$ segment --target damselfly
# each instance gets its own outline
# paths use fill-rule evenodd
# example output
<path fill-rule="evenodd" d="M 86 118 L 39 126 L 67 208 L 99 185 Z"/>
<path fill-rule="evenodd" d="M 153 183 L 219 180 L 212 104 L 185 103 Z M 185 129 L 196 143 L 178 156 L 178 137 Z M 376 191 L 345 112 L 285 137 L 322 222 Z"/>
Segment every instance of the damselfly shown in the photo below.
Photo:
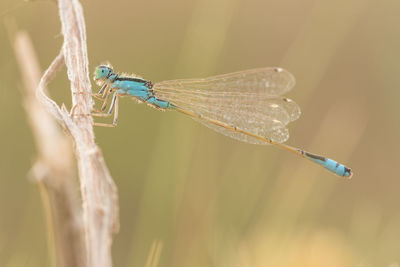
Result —
<path fill-rule="evenodd" d="M 225 135 L 247 143 L 258 144 L 271 144 L 308 159 L 324 167 L 330 171 L 340 176 L 349 178 L 353 175 L 351 169 L 331 159 L 310 153 L 300 149 L 283 144 L 289 137 L 287 126 L 289 122 L 296 120 L 300 116 L 301 110 L 295 102 L 282 96 L 293 88 L 296 80 L 292 74 L 281 68 L 264 68 L 248 70 L 200 79 L 188 79 L 165 81 L 156 83 L 134 76 L 115 73 L 112 67 L 108 65 L 100 65 L 95 70 L 94 79 L 101 88 L 94 96 L 104 101 L 101 109 L 91 115 L 96 116 L 110 116 L 114 111 L 114 119 L 112 124 L 94 123 L 99 126 L 116 127 L 118 118 L 118 105 L 120 96 L 130 96 L 159 110 L 176 110 L 189 116 L 210 128 Z M 111 103 L 108 112 L 104 112 L 110 97 Z"/>

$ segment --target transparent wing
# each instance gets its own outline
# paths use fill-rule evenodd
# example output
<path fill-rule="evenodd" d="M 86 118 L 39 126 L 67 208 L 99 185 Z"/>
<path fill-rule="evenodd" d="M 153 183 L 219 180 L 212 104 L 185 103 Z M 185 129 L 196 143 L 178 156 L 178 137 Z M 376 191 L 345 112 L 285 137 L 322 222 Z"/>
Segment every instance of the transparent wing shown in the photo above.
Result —
<path fill-rule="evenodd" d="M 188 89 L 190 93 L 199 89 L 199 93 L 206 91 L 214 94 L 235 93 L 242 95 L 246 94 L 260 96 L 268 96 L 270 97 L 283 95 L 292 89 L 295 84 L 295 78 L 291 73 L 281 68 L 273 67 L 275 68 L 265 68 L 253 69 L 232 73 L 226 74 L 200 79 L 187 79 L 166 81 L 156 84 L 160 87 L 163 87 L 173 89 L 177 91 L 183 91 Z"/>
<path fill-rule="evenodd" d="M 168 101 L 181 108 L 201 115 L 202 119 L 196 119 L 201 123 L 218 132 L 244 142 L 258 144 L 266 144 L 261 141 L 245 134 L 234 132 L 210 122 L 209 120 L 215 120 L 254 134 L 267 138 L 280 143 L 285 142 L 289 136 L 286 126 L 289 122 L 296 120 L 300 114 L 300 109 L 294 101 L 278 96 L 292 89 L 295 82 L 293 76 L 288 72 L 281 69 L 267 68 L 222 75 L 198 80 L 193 79 L 185 80 L 168 81 L 155 84 L 152 89 L 157 98 Z"/>

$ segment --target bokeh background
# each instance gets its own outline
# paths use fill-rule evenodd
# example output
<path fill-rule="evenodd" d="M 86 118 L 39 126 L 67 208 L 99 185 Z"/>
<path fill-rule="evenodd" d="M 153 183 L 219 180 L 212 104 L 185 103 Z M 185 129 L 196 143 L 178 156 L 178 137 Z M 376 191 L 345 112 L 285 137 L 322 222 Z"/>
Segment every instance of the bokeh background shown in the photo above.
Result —
<path fill-rule="evenodd" d="M 96 128 L 97 139 L 119 190 L 121 229 L 113 244 L 113 259 L 115 266 L 144 266 L 154 239 L 163 242 L 159 266 L 400 266 L 400 176 L 397 168 L 400 162 L 399 124 L 400 74 L 400 2 L 393 0 L 341 0 L 337 1 L 289 0 L 228 0 L 110 1 L 83 1 L 87 26 L 90 69 L 108 59 L 117 71 L 132 72 L 155 81 L 180 78 L 201 77 L 263 66 L 281 66 L 294 73 L 298 84 L 288 95 L 302 107 L 302 117 L 290 125 L 291 137 L 288 143 L 338 160 L 353 168 L 355 174 L 351 181 L 344 180 L 309 162 L 273 147 L 244 144 L 220 135 L 178 113 L 157 111 L 126 98 L 121 100 L 119 125 L 116 129 Z M 37 156 L 32 135 L 21 101 L 21 77 L 6 29 L 2 24 L 0 30 L 0 225 L 0 266 L 51 266 L 45 216 L 37 184 L 28 181 L 27 175 Z M 62 43 L 57 6 L 51 1 L 31 1 L 0 0 L 1 18 L 11 17 L 32 37 L 42 68 L 46 68 L 58 52 Z M 50 86 L 51 95 L 61 104 L 71 105 L 69 86 L 64 69 Z"/>

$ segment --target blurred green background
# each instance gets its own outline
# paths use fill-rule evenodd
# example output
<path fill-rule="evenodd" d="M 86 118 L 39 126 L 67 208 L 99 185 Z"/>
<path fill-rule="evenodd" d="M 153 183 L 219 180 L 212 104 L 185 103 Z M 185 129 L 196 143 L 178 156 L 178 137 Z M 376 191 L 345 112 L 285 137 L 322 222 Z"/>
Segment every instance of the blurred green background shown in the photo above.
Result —
<path fill-rule="evenodd" d="M 160 112 L 126 98 L 121 100 L 119 125 L 116 129 L 96 128 L 97 141 L 103 152 L 119 190 L 121 229 L 113 244 L 114 266 L 144 266 L 153 240 L 161 240 L 163 245 L 159 266 L 400 266 L 400 177 L 397 168 L 400 161 L 399 151 L 400 45 L 400 2 L 393 0 L 341 0 L 337 1 L 289 0 L 230 0 L 108 1 L 83 1 L 87 27 L 89 57 L 91 72 L 97 64 L 109 60 L 117 71 L 132 72 L 154 81 L 179 78 L 200 77 L 265 66 L 281 66 L 293 73 L 297 80 L 296 88 L 287 95 L 302 107 L 302 117 L 290 125 L 291 137 L 288 143 L 338 160 L 353 168 L 355 174 L 350 182 L 339 178 L 314 164 L 273 147 L 249 145 L 222 136 L 175 112 Z M 21 77 L 4 23 L 0 28 L 0 169 L 0 266 L 51 266 L 44 213 L 38 188 L 26 178 L 37 155 L 30 128 L 21 103 Z M 32 38 L 43 70 L 47 67 L 58 52 L 63 42 L 57 8 L 54 2 L 0 0 L 0 15 L 15 18 L 19 28 L 28 31 Z M 50 86 L 50 93 L 57 101 L 70 107 L 70 91 L 64 68 Z"/>

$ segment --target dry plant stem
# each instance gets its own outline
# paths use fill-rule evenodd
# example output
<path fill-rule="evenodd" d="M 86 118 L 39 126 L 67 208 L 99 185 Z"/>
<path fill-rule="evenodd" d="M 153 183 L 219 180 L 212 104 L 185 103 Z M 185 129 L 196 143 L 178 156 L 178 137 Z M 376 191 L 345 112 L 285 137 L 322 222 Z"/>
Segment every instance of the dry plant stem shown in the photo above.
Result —
<path fill-rule="evenodd" d="M 145 267 L 157 267 L 158 265 L 163 245 L 162 241 L 158 240 L 154 240 L 151 247 L 148 257 L 146 262 Z"/>
<path fill-rule="evenodd" d="M 101 267 L 107 267 L 112 266 L 111 253 L 111 246 L 113 234 L 117 232 L 119 227 L 118 218 L 118 197 L 116 187 L 106 166 L 101 152 L 94 140 L 93 125 L 91 116 L 71 116 L 65 107 L 60 107 L 45 94 L 45 88 L 65 61 L 71 86 L 73 110 L 77 114 L 89 114 L 93 105 L 91 97 L 91 86 L 89 77 L 86 41 L 86 32 L 82 8 L 78 0 L 59 0 L 58 4 L 64 42 L 60 54 L 56 57 L 43 76 L 38 86 L 37 95 L 39 99 L 45 106 L 50 113 L 70 134 L 74 143 L 75 153 L 77 159 L 82 198 L 83 216 L 83 227 L 85 235 L 86 261 L 86 266 Z"/>
<path fill-rule="evenodd" d="M 24 106 L 28 116 L 34 135 L 39 154 L 38 159 L 32 170 L 32 177 L 39 183 L 45 208 L 50 234 L 54 242 L 57 266 L 66 267 L 71 266 L 84 267 L 86 257 L 84 247 L 83 230 L 81 208 L 79 198 L 76 193 L 77 181 L 75 174 L 75 167 L 73 163 L 73 155 L 69 138 L 62 133 L 53 117 L 50 116 L 36 97 L 35 92 L 40 79 L 41 71 L 32 44 L 28 36 L 25 32 L 18 32 L 12 37 L 15 54 L 22 74 L 24 86 L 23 95 Z"/>

